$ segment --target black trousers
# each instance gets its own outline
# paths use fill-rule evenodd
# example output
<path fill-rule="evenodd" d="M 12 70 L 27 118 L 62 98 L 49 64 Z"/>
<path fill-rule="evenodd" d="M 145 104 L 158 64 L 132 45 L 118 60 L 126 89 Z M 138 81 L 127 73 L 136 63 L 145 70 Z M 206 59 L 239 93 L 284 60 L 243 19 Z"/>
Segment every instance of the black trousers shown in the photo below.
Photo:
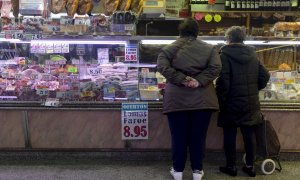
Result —
<path fill-rule="evenodd" d="M 176 171 L 181 172 L 184 170 L 187 157 L 187 153 L 189 149 L 191 165 L 192 170 L 203 170 L 203 161 L 205 153 L 205 147 L 207 130 L 208 128 L 212 112 L 213 111 L 207 110 L 195 110 L 193 111 L 184 111 L 168 113 L 169 129 L 170 127 L 172 142 L 172 153 L 173 167 Z"/>
<path fill-rule="evenodd" d="M 237 127 L 223 127 L 224 139 L 224 148 L 226 159 L 227 166 L 236 166 L 236 145 Z M 245 151 L 246 153 L 246 164 L 249 166 L 253 166 L 255 155 L 255 141 L 254 126 L 242 126 L 240 128 L 243 138 Z"/>

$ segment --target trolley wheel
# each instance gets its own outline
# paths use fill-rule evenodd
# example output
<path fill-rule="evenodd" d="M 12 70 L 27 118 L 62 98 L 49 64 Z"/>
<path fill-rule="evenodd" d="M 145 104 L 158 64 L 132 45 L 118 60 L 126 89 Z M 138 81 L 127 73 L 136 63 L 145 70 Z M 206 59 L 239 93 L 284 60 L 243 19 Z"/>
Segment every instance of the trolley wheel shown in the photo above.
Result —
<path fill-rule="evenodd" d="M 274 161 L 275 160 L 270 159 L 266 159 L 262 162 L 261 166 L 261 170 L 263 173 L 264 174 L 268 175 L 272 174 L 275 170 L 276 169 L 276 165 Z"/>
<path fill-rule="evenodd" d="M 243 154 L 243 159 L 242 160 L 245 165 L 246 163 L 246 153 Z"/>

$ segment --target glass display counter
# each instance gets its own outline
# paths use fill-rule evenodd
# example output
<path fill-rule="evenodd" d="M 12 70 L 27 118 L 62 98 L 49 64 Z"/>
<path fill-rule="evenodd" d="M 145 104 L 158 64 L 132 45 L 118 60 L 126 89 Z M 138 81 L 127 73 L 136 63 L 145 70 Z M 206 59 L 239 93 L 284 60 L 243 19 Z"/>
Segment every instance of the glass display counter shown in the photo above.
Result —
<path fill-rule="evenodd" d="M 164 87 L 165 83 L 165 79 L 156 71 L 156 58 L 162 47 L 174 41 L 178 37 L 141 37 L 137 36 L 133 37 L 129 36 L 93 37 L 89 36 L 76 39 L 69 36 L 48 36 L 40 40 L 22 41 L 15 39 L 2 39 L 0 44 L 1 48 L 0 53 L 0 98 L 2 106 L 16 102 L 18 105 L 23 104 L 34 104 L 43 106 L 48 98 L 53 98 L 59 100 L 60 105 L 70 106 L 70 104 L 83 106 L 81 105 L 96 104 L 107 103 L 117 104 L 124 101 L 156 101 L 151 104 L 160 104 L 160 100 L 163 98 L 160 92 Z M 271 76 L 270 82 L 266 88 L 260 92 L 260 98 L 262 102 L 276 102 L 287 103 L 291 102 L 295 103 L 300 100 L 300 75 L 298 71 L 298 58 L 299 54 L 298 45 L 300 42 L 296 39 L 290 40 L 286 38 L 267 39 L 251 38 L 244 43 L 256 47 L 258 57 L 265 66 L 270 70 Z M 220 47 L 224 44 L 223 37 L 200 37 L 205 41 Z"/>
<path fill-rule="evenodd" d="M 176 37 L 107 36 L 103 37 L 83 36 L 49 36 L 39 40 L 23 41 L 11 39 L 1 39 L 0 58 L 0 117 L 0 121 L 3 125 L 0 129 L 1 142 L 0 149 L 67 149 L 72 150 L 77 149 L 125 150 L 136 149 L 170 149 L 170 144 L 168 127 L 166 117 L 161 113 L 162 107 L 162 97 L 159 91 L 164 88 L 165 80 L 160 74 L 156 73 L 156 60 L 160 49 L 178 38 Z M 296 141 L 297 133 L 286 133 L 290 132 L 299 132 L 298 121 L 300 105 L 298 98 L 299 86 L 298 59 L 298 39 L 292 40 L 283 38 L 269 39 L 249 38 L 245 43 L 256 47 L 261 60 L 270 71 L 272 76 L 267 88 L 260 92 L 260 97 L 263 111 L 266 117 L 270 118 L 279 135 L 284 151 L 300 150 Z M 149 139 L 145 140 L 125 141 L 121 139 L 121 102 L 138 102 L 148 102 Z M 213 115 L 208 134 L 207 148 L 213 150 L 222 150 L 222 143 L 218 140 L 222 138 L 222 132 L 216 125 L 217 116 Z M 198 37 L 205 41 L 220 47 L 224 42 L 223 37 Z M 49 107 L 49 101 L 55 105 L 55 107 Z M 238 149 L 242 149 L 242 143 L 238 143 Z M 283 118 L 286 123 L 281 123 Z"/>

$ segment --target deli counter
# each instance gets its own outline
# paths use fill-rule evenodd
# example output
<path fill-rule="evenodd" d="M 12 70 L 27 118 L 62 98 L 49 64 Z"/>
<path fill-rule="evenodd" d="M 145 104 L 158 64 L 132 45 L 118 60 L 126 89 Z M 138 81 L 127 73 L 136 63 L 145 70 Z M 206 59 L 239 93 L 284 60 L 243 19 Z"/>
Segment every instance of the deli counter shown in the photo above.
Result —
<path fill-rule="evenodd" d="M 37 40 L 22 40 L 1 38 L 0 47 L 0 114 L 1 118 L 0 135 L 0 150 L 41 150 L 45 149 L 60 150 L 146 150 L 161 150 L 170 149 L 170 137 L 166 118 L 162 113 L 162 96 L 161 92 L 165 84 L 165 78 L 156 71 L 156 60 L 159 49 L 173 41 L 178 37 L 112 36 L 83 36 L 49 35 Z M 300 151 L 300 144 L 298 139 L 300 131 L 300 125 L 298 118 L 300 114 L 300 77 L 298 64 L 300 60 L 299 47 L 300 42 L 296 39 L 278 38 L 261 38 L 249 37 L 245 43 L 256 47 L 258 57 L 270 71 L 271 77 L 267 87 L 260 92 L 261 105 L 264 115 L 273 123 L 281 142 L 283 152 Z M 129 140 L 122 139 L 123 127 L 121 123 L 122 109 L 122 103 L 135 103 L 138 102 L 148 103 L 148 116 L 147 139 Z M 207 149 L 217 151 L 222 149 L 222 130 L 216 126 L 217 112 L 212 118 L 207 137 Z M 205 41 L 220 47 L 224 44 L 223 37 L 198 37 Z M 240 135 L 237 146 L 241 150 L 243 146 Z"/>

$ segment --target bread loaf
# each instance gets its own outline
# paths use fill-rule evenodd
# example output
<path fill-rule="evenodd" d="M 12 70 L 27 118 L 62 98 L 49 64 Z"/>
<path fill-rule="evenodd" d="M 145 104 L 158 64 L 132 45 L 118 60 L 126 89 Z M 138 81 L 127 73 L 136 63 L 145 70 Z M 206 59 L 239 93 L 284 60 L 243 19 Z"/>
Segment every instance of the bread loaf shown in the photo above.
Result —
<path fill-rule="evenodd" d="M 51 0 L 51 4 L 50 11 L 55 14 L 61 13 L 65 7 L 66 6 L 67 0 Z"/>
<path fill-rule="evenodd" d="M 77 10 L 78 6 L 79 0 L 67 0 L 66 7 L 67 14 L 68 16 L 73 17 L 75 14 Z"/>
<path fill-rule="evenodd" d="M 120 0 L 119 6 L 118 6 L 117 10 L 124 11 L 125 11 L 129 10 L 131 3 L 132 0 Z"/>
<path fill-rule="evenodd" d="M 140 14 L 142 12 L 143 4 L 143 0 L 132 0 L 131 3 L 130 10 L 136 13 L 136 14 Z"/>
<path fill-rule="evenodd" d="M 92 11 L 93 6 L 92 5 L 92 0 L 79 0 L 77 11 L 78 16 L 79 15 L 83 15 L 88 14 Z"/>
<path fill-rule="evenodd" d="M 105 15 L 112 15 L 117 9 L 120 2 L 120 0 L 105 0 L 101 1 L 103 2 L 104 11 Z"/>

